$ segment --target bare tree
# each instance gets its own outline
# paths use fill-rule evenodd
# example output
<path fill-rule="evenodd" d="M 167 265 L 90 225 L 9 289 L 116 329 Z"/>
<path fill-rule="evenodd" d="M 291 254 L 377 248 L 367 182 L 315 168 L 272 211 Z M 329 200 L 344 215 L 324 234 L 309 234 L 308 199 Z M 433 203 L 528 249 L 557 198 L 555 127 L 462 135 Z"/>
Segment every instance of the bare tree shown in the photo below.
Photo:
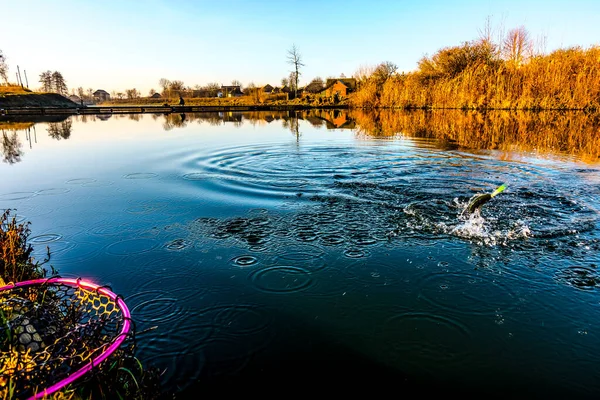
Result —
<path fill-rule="evenodd" d="M 298 49 L 294 43 L 287 53 L 287 60 L 288 64 L 292 65 L 294 69 L 292 72 L 294 74 L 293 77 L 295 81 L 294 88 L 295 93 L 295 97 L 297 97 L 298 84 L 300 73 L 300 67 L 306 66 L 302 62 L 302 58 L 300 53 Z"/>
<path fill-rule="evenodd" d="M 174 80 L 169 83 L 169 88 L 170 90 L 175 92 L 179 92 L 185 89 L 185 86 L 183 81 L 178 80 Z"/>
<path fill-rule="evenodd" d="M 137 89 L 134 88 L 132 89 L 127 89 L 126 92 L 127 99 L 134 99 L 139 98 L 139 91 L 138 93 Z"/>
<path fill-rule="evenodd" d="M 360 66 L 359 66 L 357 70 L 354 72 L 353 77 L 359 82 L 363 82 L 367 80 L 372 76 L 375 71 L 376 67 L 371 65 L 364 64 Z"/>
<path fill-rule="evenodd" d="M 547 51 L 547 36 L 542 34 L 541 33 L 535 41 L 535 43 L 530 46 L 530 53 L 527 57 L 531 58 L 545 55 Z"/>
<path fill-rule="evenodd" d="M 78 87 L 77 90 L 77 95 L 83 100 L 85 97 L 85 92 L 83 88 L 82 87 Z"/>
<path fill-rule="evenodd" d="M 1 49 L 0 52 L 0 78 L 1 78 L 6 82 L 4 83 L 8 83 L 8 67 L 6 63 L 6 58 L 3 54 Z"/>
<path fill-rule="evenodd" d="M 510 30 L 503 42 L 503 50 L 504 58 L 515 67 L 519 67 L 525 60 L 527 56 L 531 54 L 532 41 L 531 41 L 529 33 L 524 26 L 520 26 L 520 27 Z"/>
<path fill-rule="evenodd" d="M 488 16 L 484 25 L 482 29 L 478 29 L 479 37 L 479 42 L 484 48 L 486 50 L 490 53 L 498 56 L 497 52 L 498 48 L 493 40 L 494 32 L 491 21 L 491 17 Z"/>
<path fill-rule="evenodd" d="M 239 86 L 241 89 L 242 85 L 241 82 L 238 80 L 234 79 L 233 81 L 232 79 L 231 85 L 234 86 Z"/>
<path fill-rule="evenodd" d="M 289 88 L 289 78 L 282 78 L 281 80 L 281 84 L 283 87 L 288 86 Z"/>
<path fill-rule="evenodd" d="M 149 96 L 153 96 L 156 92 L 152 87 L 149 92 Z"/>
<path fill-rule="evenodd" d="M 209 90 L 216 90 L 220 89 L 221 85 L 219 83 L 215 82 L 212 82 L 205 85 L 204 89 Z"/>
<path fill-rule="evenodd" d="M 311 92 L 313 92 L 315 93 L 321 90 L 325 87 L 325 84 L 322 78 L 318 77 L 316 77 L 311 81 L 307 87 L 310 86 Z"/>
<path fill-rule="evenodd" d="M 397 70 L 397 65 L 389 61 L 386 61 L 379 64 L 374 71 L 373 75 L 377 80 L 379 82 L 384 82 L 392 76 Z"/>
<path fill-rule="evenodd" d="M 163 96 L 168 97 L 170 97 L 169 89 L 170 87 L 170 82 L 169 80 L 165 78 L 161 78 L 159 81 L 159 85 L 162 89 L 162 92 Z"/>

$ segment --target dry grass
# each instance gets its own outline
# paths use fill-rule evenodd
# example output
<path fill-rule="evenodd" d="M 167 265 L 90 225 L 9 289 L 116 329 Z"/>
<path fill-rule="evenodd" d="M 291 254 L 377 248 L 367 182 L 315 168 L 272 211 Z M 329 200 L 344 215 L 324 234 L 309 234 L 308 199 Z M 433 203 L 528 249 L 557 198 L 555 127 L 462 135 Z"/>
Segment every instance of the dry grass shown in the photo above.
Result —
<path fill-rule="evenodd" d="M 6 210 L 0 217 L 0 283 L 16 282 L 44 277 L 47 272 L 40 263 L 34 261 L 31 255 L 33 248 L 28 242 L 30 231 L 28 223 L 17 223 L 15 216 L 11 216 L 11 210 Z"/>
<path fill-rule="evenodd" d="M 0 96 L 5 95 L 20 94 L 24 94 L 33 93 L 30 89 L 22 87 L 19 85 L 7 84 L 9 85 L 0 85 Z"/>
<path fill-rule="evenodd" d="M 466 44 L 453 48 L 441 50 L 430 59 L 422 60 L 418 71 L 393 77 L 376 85 L 371 78 L 365 81 L 352 99 L 353 106 L 364 108 L 434 108 L 536 110 L 549 109 L 565 110 L 572 109 L 595 111 L 600 110 L 600 47 L 560 49 L 546 55 L 538 55 L 517 66 L 490 53 L 462 60 L 462 64 L 453 63 L 458 54 L 473 52 L 482 46 L 477 44 Z"/>
<path fill-rule="evenodd" d="M 308 106 L 333 105 L 331 99 L 323 98 L 319 101 L 319 97 L 315 96 L 311 96 L 303 97 L 291 100 L 287 100 L 285 94 L 265 95 L 256 96 L 246 96 L 226 98 L 185 98 L 185 106 L 249 106 L 290 106 L 299 105 Z M 137 106 L 150 105 L 159 106 L 166 103 L 172 106 L 179 105 L 179 99 L 160 99 L 141 98 L 135 99 L 112 100 L 98 104 L 101 106 L 116 106 L 133 105 Z M 347 99 L 343 98 L 338 104 L 343 105 L 347 104 Z"/>

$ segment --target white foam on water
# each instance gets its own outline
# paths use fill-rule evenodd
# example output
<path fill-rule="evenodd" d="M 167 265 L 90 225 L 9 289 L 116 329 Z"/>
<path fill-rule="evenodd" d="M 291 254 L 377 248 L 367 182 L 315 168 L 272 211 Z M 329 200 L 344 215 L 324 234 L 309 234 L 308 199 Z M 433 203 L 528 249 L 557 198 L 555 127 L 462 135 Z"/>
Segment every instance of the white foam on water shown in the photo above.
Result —
<path fill-rule="evenodd" d="M 452 227 L 446 226 L 446 233 L 456 236 L 468 239 L 474 239 L 479 242 L 488 246 L 503 245 L 507 245 L 510 241 L 527 238 L 532 236 L 530 229 L 523 221 L 517 220 L 512 227 L 500 229 L 494 228 L 496 219 L 491 219 L 487 220 L 480 215 L 478 211 L 462 220 L 458 225 Z"/>
<path fill-rule="evenodd" d="M 462 213 L 467 206 L 468 202 L 463 202 L 456 198 L 453 201 L 455 208 L 462 211 L 453 218 L 447 218 L 443 221 L 435 221 L 430 216 L 424 215 L 419 211 L 409 206 L 404 208 L 404 214 L 414 218 L 406 223 L 406 228 L 415 231 L 433 231 L 469 240 L 475 243 L 488 246 L 507 245 L 511 242 L 517 240 L 525 239 L 534 236 L 526 222 L 522 220 L 516 220 L 511 225 L 503 224 L 495 217 L 484 218 L 478 211 L 470 215 L 463 215 Z M 401 228 L 396 235 L 402 235 Z"/>

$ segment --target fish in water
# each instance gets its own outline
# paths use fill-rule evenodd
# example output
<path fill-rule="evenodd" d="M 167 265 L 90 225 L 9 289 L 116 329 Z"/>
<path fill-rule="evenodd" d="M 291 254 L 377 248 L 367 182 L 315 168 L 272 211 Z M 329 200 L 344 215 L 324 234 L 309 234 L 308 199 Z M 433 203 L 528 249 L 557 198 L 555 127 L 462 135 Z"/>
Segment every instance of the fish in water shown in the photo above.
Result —
<path fill-rule="evenodd" d="M 503 184 L 497 188 L 494 192 L 476 195 L 471 198 L 468 205 L 463 211 L 463 215 L 468 215 L 472 214 L 482 207 L 486 203 L 494 197 L 502 192 L 506 189 L 506 185 Z"/>

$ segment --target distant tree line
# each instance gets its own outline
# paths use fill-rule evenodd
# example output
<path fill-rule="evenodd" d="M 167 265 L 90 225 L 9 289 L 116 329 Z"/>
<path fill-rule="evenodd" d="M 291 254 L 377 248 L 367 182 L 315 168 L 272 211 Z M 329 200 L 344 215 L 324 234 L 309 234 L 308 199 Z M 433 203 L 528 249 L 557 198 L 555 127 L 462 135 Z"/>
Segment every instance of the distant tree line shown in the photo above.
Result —
<path fill-rule="evenodd" d="M 41 91 L 46 92 L 51 92 L 66 95 L 68 94 L 68 90 L 66 82 L 63 76 L 60 72 L 47 70 L 47 71 L 41 73 L 40 75 Z"/>
<path fill-rule="evenodd" d="M 455 46 L 444 48 L 432 55 L 423 57 L 418 63 L 418 70 L 408 73 L 397 73 L 395 65 L 386 61 L 374 67 L 360 67 L 354 75 L 360 85 L 352 100 L 354 106 L 362 108 L 451 108 L 476 109 L 600 109 L 600 47 L 596 46 L 586 49 L 576 47 L 561 49 L 545 54 L 545 39 L 535 43 L 526 29 L 522 26 L 511 30 L 506 34 L 500 33 L 497 40 L 493 40 L 494 32 L 490 27 L 489 20 L 478 39 Z"/>

